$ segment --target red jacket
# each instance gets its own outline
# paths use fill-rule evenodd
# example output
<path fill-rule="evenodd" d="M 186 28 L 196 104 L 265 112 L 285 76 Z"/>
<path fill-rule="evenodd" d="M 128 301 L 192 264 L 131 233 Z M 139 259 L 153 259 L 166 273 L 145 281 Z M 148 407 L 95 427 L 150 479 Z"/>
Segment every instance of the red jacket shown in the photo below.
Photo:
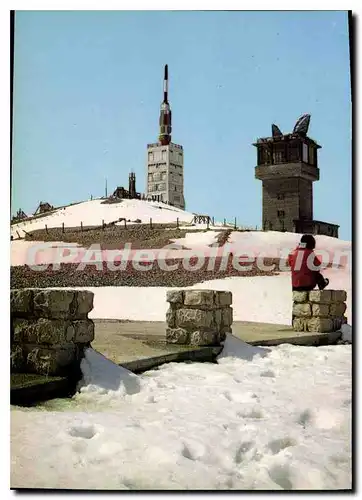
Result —
<path fill-rule="evenodd" d="M 288 259 L 288 263 L 291 268 L 292 280 L 292 287 L 303 287 L 316 286 L 316 275 L 319 271 L 314 270 L 312 266 L 311 270 L 308 265 L 309 262 L 316 266 L 321 266 L 321 261 L 314 254 L 313 250 L 301 248 L 298 247 L 289 255 Z M 312 254 L 314 255 L 314 260 L 313 257 L 308 257 Z"/>

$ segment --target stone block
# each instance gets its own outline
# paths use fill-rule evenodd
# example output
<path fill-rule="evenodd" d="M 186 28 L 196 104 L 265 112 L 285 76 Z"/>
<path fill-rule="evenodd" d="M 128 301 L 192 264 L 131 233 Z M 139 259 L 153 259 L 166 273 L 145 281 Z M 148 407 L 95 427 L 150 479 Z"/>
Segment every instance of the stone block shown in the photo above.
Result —
<path fill-rule="evenodd" d="M 293 327 L 294 331 L 299 332 L 304 332 L 308 331 L 308 319 L 310 318 L 304 318 L 300 317 L 298 318 L 294 318 L 293 321 Z"/>
<path fill-rule="evenodd" d="M 339 317 L 334 317 L 332 318 L 333 326 L 333 331 L 337 331 L 340 330 L 343 324 L 347 323 L 346 318 L 343 316 Z"/>
<path fill-rule="evenodd" d="M 332 290 L 332 302 L 346 302 L 347 298 L 347 294 L 345 290 Z"/>
<path fill-rule="evenodd" d="M 10 358 L 11 362 L 11 372 L 20 372 L 24 370 L 25 368 L 25 358 L 23 350 L 21 345 L 17 344 L 13 344 L 11 347 L 11 354 Z"/>
<path fill-rule="evenodd" d="M 308 323 L 308 331 L 311 332 L 325 333 L 332 332 L 334 331 L 334 327 L 333 322 L 331 318 L 326 318 L 312 317 L 314 318 L 309 318 Z"/>
<path fill-rule="evenodd" d="M 94 293 L 86 290 L 80 291 L 74 291 L 74 302 L 71 306 L 72 312 L 72 318 L 77 319 L 87 319 L 88 313 L 93 309 L 94 299 Z"/>
<path fill-rule="evenodd" d="M 298 303 L 303 303 L 308 301 L 308 292 L 304 291 L 293 291 L 293 302 Z"/>
<path fill-rule="evenodd" d="M 74 291 L 70 290 L 63 290 L 58 289 L 54 290 L 43 290 L 34 292 L 34 312 L 37 317 L 53 319 L 70 319 L 74 311 L 71 310 L 71 305 L 74 299 Z"/>
<path fill-rule="evenodd" d="M 32 315 L 33 309 L 33 295 L 32 290 L 24 289 L 20 290 L 16 289 L 12 289 L 10 295 L 11 315 L 18 317 L 28 317 Z"/>
<path fill-rule="evenodd" d="M 221 329 L 223 324 L 222 321 L 222 309 L 215 309 L 213 315 L 214 313 L 214 324 L 217 330 L 219 330 Z"/>
<path fill-rule="evenodd" d="M 319 303 L 324 303 L 326 304 L 331 302 L 332 296 L 331 290 L 314 290 L 309 292 L 309 300 L 310 302 Z"/>
<path fill-rule="evenodd" d="M 182 304 L 183 302 L 184 294 L 183 290 L 168 290 L 166 296 L 167 294 L 167 299 L 166 297 L 167 302 L 174 304 Z"/>
<path fill-rule="evenodd" d="M 184 293 L 184 306 L 198 306 L 208 308 L 213 308 L 214 304 L 214 290 L 186 290 Z"/>
<path fill-rule="evenodd" d="M 23 348 L 26 358 L 26 371 L 46 375 L 56 375 L 64 373 L 64 369 L 75 361 L 76 357 L 76 350 L 74 344 L 65 345 L 61 347 L 53 348 L 47 348 L 35 345 L 24 344 Z"/>
<path fill-rule="evenodd" d="M 330 312 L 330 307 L 332 307 L 328 304 L 312 303 L 312 314 L 313 316 L 324 317 L 328 317 Z"/>
<path fill-rule="evenodd" d="M 22 318 L 13 318 L 12 322 L 13 336 L 13 342 L 18 343 L 24 342 L 37 343 L 37 335 L 35 327 L 35 322 L 36 321 Z"/>
<path fill-rule="evenodd" d="M 293 316 L 300 317 L 310 317 L 312 314 L 311 308 L 311 304 L 307 303 L 294 303 L 293 306 Z"/>
<path fill-rule="evenodd" d="M 214 302 L 216 306 L 228 306 L 232 304 L 232 293 L 229 291 L 215 291 L 214 294 Z"/>
<path fill-rule="evenodd" d="M 195 331 L 200 328 L 211 328 L 213 321 L 213 311 L 207 311 L 196 309 L 183 308 L 176 311 L 176 326 L 180 327 Z"/>
<path fill-rule="evenodd" d="M 168 327 L 173 328 L 175 328 L 176 324 L 176 310 L 174 309 L 170 306 L 167 311 L 166 314 L 166 320 Z"/>
<path fill-rule="evenodd" d="M 190 334 L 190 345 L 203 346 L 211 345 L 215 345 L 219 344 L 219 336 L 217 332 L 213 331 L 195 331 Z"/>
<path fill-rule="evenodd" d="M 188 344 L 189 339 L 187 331 L 181 328 L 167 328 L 166 331 L 166 343 L 184 344 Z"/>
<path fill-rule="evenodd" d="M 70 321 L 60 320 L 62 319 L 52 320 L 44 318 L 40 318 L 35 320 L 28 320 L 15 318 L 13 322 L 14 334 L 14 341 L 27 343 L 48 344 L 54 345 L 65 344 L 72 341 L 74 338 L 74 328 Z"/>
<path fill-rule="evenodd" d="M 330 306 L 330 315 L 339 317 L 344 315 L 345 312 L 347 307 L 345 303 L 343 302 L 339 302 L 335 303 L 332 303 Z"/>
<path fill-rule="evenodd" d="M 73 342 L 78 343 L 85 344 L 94 341 L 94 322 L 88 318 L 83 320 L 78 320 L 71 322 L 74 329 L 74 335 Z"/>
<path fill-rule="evenodd" d="M 222 310 L 222 326 L 229 327 L 232 325 L 233 319 L 233 310 L 231 307 L 227 307 L 223 309 Z"/>

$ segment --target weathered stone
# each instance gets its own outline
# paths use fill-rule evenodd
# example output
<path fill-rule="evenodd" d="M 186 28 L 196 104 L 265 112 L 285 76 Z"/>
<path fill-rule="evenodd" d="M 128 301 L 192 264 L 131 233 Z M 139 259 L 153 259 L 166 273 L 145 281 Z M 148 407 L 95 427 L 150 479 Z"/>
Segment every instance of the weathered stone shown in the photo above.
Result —
<path fill-rule="evenodd" d="M 170 306 L 167 311 L 166 314 L 166 320 L 168 327 L 173 328 L 175 328 L 176 324 L 176 310 L 174 309 Z"/>
<path fill-rule="evenodd" d="M 332 301 L 335 302 L 346 302 L 347 298 L 347 294 L 345 290 L 332 290 Z"/>
<path fill-rule="evenodd" d="M 216 306 L 227 306 L 232 304 L 232 293 L 229 291 L 215 291 L 214 294 L 214 301 Z"/>
<path fill-rule="evenodd" d="M 298 303 L 303 303 L 308 301 L 308 292 L 304 291 L 293 291 L 293 302 Z"/>
<path fill-rule="evenodd" d="M 167 328 L 166 331 L 166 342 L 169 343 L 184 344 L 188 344 L 188 332 L 185 330 L 181 328 L 171 329 L 173 328 Z"/>
<path fill-rule="evenodd" d="M 330 306 L 330 315 L 339 317 L 344 315 L 345 312 L 347 307 L 345 303 L 343 302 L 340 302 L 336 303 L 332 303 Z"/>
<path fill-rule="evenodd" d="M 50 290 L 34 291 L 34 312 L 37 317 L 53 319 L 68 319 L 72 317 L 71 305 L 74 298 L 74 291 L 70 290 Z"/>
<path fill-rule="evenodd" d="M 74 344 L 65 345 L 54 349 L 25 344 L 23 346 L 26 358 L 26 371 L 46 375 L 57 375 L 63 373 L 64 369 L 65 368 L 75 361 L 75 352 L 76 352 Z"/>
<path fill-rule="evenodd" d="M 222 325 L 226 327 L 228 327 L 232 325 L 233 319 L 233 310 L 231 307 L 227 307 L 223 309 L 222 310 Z"/>
<path fill-rule="evenodd" d="M 298 317 L 293 319 L 293 327 L 294 331 L 299 332 L 303 332 L 308 331 L 308 318 L 307 318 Z"/>
<path fill-rule="evenodd" d="M 311 332 L 325 333 L 334 331 L 334 327 L 332 319 L 328 318 L 324 318 L 314 317 L 313 318 L 309 318 L 308 323 L 308 331 Z"/>
<path fill-rule="evenodd" d="M 86 343 L 94 341 L 94 322 L 88 318 L 84 320 L 78 320 L 71 322 L 74 329 L 74 343 Z"/>
<path fill-rule="evenodd" d="M 212 308 L 214 305 L 214 290 L 186 290 L 184 294 L 184 302 L 185 306 L 203 306 Z"/>
<path fill-rule="evenodd" d="M 186 328 L 190 330 L 196 330 L 200 328 L 211 328 L 213 321 L 213 311 L 206 311 L 198 309 L 190 309 L 185 308 L 176 310 L 176 323 L 178 327 L 182 327 Z"/>
<path fill-rule="evenodd" d="M 171 303 L 175 303 L 182 304 L 183 302 L 183 290 L 168 290 L 167 293 L 167 301 Z"/>
<path fill-rule="evenodd" d="M 328 317 L 329 315 L 330 305 L 328 304 L 312 303 L 312 314 L 313 316 L 324 317 Z"/>
<path fill-rule="evenodd" d="M 219 343 L 218 340 L 218 336 L 217 332 L 213 331 L 195 331 L 190 334 L 190 345 L 204 346 L 209 345 L 215 345 Z"/>
<path fill-rule="evenodd" d="M 23 370 L 25 366 L 25 359 L 23 350 L 21 345 L 17 344 L 13 344 L 11 347 L 11 371 L 14 372 L 18 372 Z"/>
<path fill-rule="evenodd" d="M 321 303 L 330 303 L 332 298 L 332 295 L 331 290 L 314 290 L 309 292 L 309 300 L 310 302 Z"/>
<path fill-rule="evenodd" d="M 341 329 L 342 325 L 345 324 L 345 317 L 343 316 L 339 317 L 334 317 L 332 318 L 333 326 L 333 331 L 337 331 Z"/>
<path fill-rule="evenodd" d="M 82 291 L 74 291 L 74 299 L 75 305 L 74 310 L 72 314 L 72 318 L 77 319 L 86 319 L 89 312 L 93 309 L 94 297 L 94 293 L 86 290 Z"/>
<path fill-rule="evenodd" d="M 22 318 L 13 318 L 12 324 L 13 330 L 13 341 L 18 343 L 24 342 L 37 343 L 37 333 L 35 327 L 35 321 Z"/>
<path fill-rule="evenodd" d="M 33 308 L 33 295 L 32 291 L 27 289 L 21 290 L 13 289 L 15 290 L 11 290 L 10 298 L 11 308 L 11 315 L 18 317 L 24 317 L 31 316 Z"/>
<path fill-rule="evenodd" d="M 64 344 L 73 340 L 74 338 L 74 329 L 69 321 L 61 320 L 53 320 L 42 318 L 35 320 L 18 319 L 16 318 L 13 323 L 14 327 L 14 341 L 19 342 L 43 344 L 50 344 L 55 345 Z"/>
<path fill-rule="evenodd" d="M 214 323 L 217 330 L 220 330 L 222 327 L 222 310 L 220 309 L 216 309 L 218 310 L 214 310 Z"/>
<path fill-rule="evenodd" d="M 310 317 L 312 314 L 311 308 L 311 304 L 307 303 L 296 303 L 294 304 L 293 305 L 293 313 L 292 311 L 293 316 L 300 317 Z"/>

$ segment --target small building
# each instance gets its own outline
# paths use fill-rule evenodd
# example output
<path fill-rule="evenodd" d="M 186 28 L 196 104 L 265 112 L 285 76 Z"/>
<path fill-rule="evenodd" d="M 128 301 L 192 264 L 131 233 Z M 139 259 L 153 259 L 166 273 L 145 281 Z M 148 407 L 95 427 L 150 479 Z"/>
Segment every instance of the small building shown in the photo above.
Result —
<path fill-rule="evenodd" d="M 55 209 L 54 208 L 54 207 L 47 202 L 40 202 L 34 214 L 34 215 L 38 215 L 49 212 Z"/>
<path fill-rule="evenodd" d="M 136 192 L 136 176 L 134 172 L 129 173 L 129 187 L 127 191 L 123 186 L 121 186 L 117 187 L 115 191 L 113 193 L 111 197 L 111 199 L 141 199 L 141 194 Z"/>
<path fill-rule="evenodd" d="M 255 169 L 255 177 L 262 181 L 262 224 L 264 230 L 284 231 L 300 233 L 320 234 L 338 238 L 338 232 L 339 226 L 335 224 L 319 221 L 313 219 L 313 182 L 319 181 L 318 150 L 322 147 L 307 135 L 311 115 L 302 116 L 297 122 L 292 133 L 283 134 L 276 125 L 272 124 L 272 137 L 260 138 L 253 144 L 257 149 L 257 165 Z"/>

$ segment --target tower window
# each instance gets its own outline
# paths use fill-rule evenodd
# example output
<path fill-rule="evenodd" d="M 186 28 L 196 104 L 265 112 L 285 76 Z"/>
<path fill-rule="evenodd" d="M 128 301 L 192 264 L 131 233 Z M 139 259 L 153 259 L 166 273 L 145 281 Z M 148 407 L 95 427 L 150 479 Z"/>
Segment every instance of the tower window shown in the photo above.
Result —
<path fill-rule="evenodd" d="M 290 143 L 289 146 L 289 161 L 299 161 L 300 159 L 300 147 L 299 143 Z"/>
<path fill-rule="evenodd" d="M 304 143 L 303 144 L 303 161 L 304 163 L 308 163 L 308 145 Z"/>
<path fill-rule="evenodd" d="M 281 210 L 277 210 L 279 211 L 277 212 L 278 218 L 284 218 L 285 216 L 285 211 Z"/>
<path fill-rule="evenodd" d="M 315 161 L 314 163 L 314 148 L 311 146 L 309 146 L 309 164 L 314 165 Z"/>
<path fill-rule="evenodd" d="M 273 158 L 273 162 L 276 164 L 280 163 L 284 163 L 286 159 L 285 151 L 285 147 L 284 143 L 282 144 L 275 144 L 274 147 Z"/>

